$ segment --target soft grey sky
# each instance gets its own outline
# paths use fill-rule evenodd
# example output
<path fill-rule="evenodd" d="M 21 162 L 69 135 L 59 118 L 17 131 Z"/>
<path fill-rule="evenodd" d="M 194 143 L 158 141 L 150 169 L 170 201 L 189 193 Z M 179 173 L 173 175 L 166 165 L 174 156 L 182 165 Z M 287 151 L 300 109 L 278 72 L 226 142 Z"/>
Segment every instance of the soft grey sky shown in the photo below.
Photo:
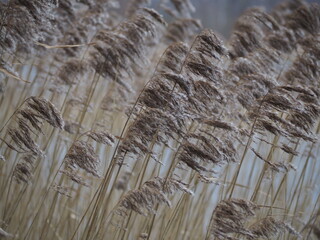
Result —
<path fill-rule="evenodd" d="M 193 17 L 201 19 L 204 27 L 210 28 L 215 31 L 220 33 L 226 37 L 228 37 L 232 29 L 233 24 L 235 21 L 244 10 L 250 7 L 256 6 L 260 6 L 264 7 L 269 10 L 279 3 L 284 2 L 284 0 L 190 0 L 196 8 L 196 11 Z M 157 7 L 160 0 L 152 0 L 152 7 Z M 123 6 L 130 1 L 128 0 L 120 0 Z M 304 0 L 310 2 L 316 2 L 320 4 L 320 0 Z"/>
<path fill-rule="evenodd" d="M 191 0 L 196 7 L 197 10 L 194 16 L 201 19 L 205 27 L 209 27 L 218 32 L 226 36 L 228 36 L 235 21 L 243 11 L 249 7 L 258 6 L 262 6 L 269 10 L 279 3 L 284 2 L 283 0 Z M 309 2 L 315 2 L 320 3 L 320 0 L 309 0 Z"/>

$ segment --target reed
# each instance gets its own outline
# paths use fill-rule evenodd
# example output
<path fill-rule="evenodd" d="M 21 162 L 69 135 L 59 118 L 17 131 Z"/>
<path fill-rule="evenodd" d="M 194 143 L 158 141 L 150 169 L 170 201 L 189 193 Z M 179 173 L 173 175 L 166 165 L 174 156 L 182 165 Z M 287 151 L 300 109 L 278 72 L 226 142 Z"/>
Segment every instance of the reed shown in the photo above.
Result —
<path fill-rule="evenodd" d="M 319 160 L 320 72 L 320 5 L 297 0 L 282 3 L 269 12 L 257 7 L 246 10 L 236 21 L 229 39 L 225 39 L 213 30 L 203 28 L 200 19 L 193 18 L 195 9 L 190 0 L 161 0 L 154 10 L 149 0 L 131 0 L 125 7 L 116 0 L 45 0 L 10 0 L 0 4 L 0 193 L 0 239 L 182 239 L 319 239 L 320 164 Z"/>

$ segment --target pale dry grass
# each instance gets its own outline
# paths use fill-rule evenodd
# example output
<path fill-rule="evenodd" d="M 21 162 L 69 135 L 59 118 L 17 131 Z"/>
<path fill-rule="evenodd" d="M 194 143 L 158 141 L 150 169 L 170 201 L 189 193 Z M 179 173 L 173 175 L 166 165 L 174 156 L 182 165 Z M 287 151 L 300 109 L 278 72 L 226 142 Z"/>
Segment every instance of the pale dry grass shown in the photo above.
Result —
<path fill-rule="evenodd" d="M 7 239 L 267 239 L 319 239 L 319 181 L 320 171 L 318 134 L 320 130 L 319 117 L 320 6 L 299 1 L 284 2 L 268 13 L 261 8 L 248 9 L 237 20 L 229 40 L 223 40 L 220 35 L 209 29 L 202 29 L 200 20 L 191 18 L 194 10 L 190 0 L 161 1 L 161 10 L 171 16 L 169 23 L 155 10 L 148 8 L 150 1 L 132 0 L 125 11 L 119 11 L 117 1 L 88 0 L 84 1 L 12 1 L 0 4 L 0 52 L 0 117 L 1 121 L 0 166 L 0 238 Z"/>

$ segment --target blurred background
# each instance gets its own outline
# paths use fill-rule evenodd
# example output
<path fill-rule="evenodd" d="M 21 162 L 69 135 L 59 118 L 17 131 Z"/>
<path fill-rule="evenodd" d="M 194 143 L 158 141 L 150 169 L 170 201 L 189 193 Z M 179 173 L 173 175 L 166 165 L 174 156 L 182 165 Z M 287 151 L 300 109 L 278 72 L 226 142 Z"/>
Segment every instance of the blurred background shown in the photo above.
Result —
<path fill-rule="evenodd" d="M 268 10 L 270 10 L 275 6 L 280 3 L 285 2 L 284 0 L 190 0 L 195 7 L 196 11 L 193 16 L 196 18 L 201 19 L 203 26 L 207 28 L 210 28 L 228 38 L 232 29 L 233 24 L 235 21 L 243 11 L 250 7 L 257 7 L 255 6 L 263 7 Z M 158 10 L 159 10 L 159 2 L 162 0 L 152 0 L 152 6 Z M 130 0 L 120 0 L 122 6 L 125 6 Z M 320 0 L 304 0 L 310 2 L 316 2 L 320 4 Z"/>
<path fill-rule="evenodd" d="M 195 17 L 201 19 L 204 27 L 208 27 L 220 33 L 226 37 L 228 37 L 232 29 L 233 24 L 235 21 L 243 11 L 250 7 L 260 6 L 266 8 L 264 9 L 271 10 L 274 6 L 285 1 L 281 0 L 191 0 L 196 8 Z M 307 2 L 316 2 L 320 3 L 320 0 L 313 0 Z"/>

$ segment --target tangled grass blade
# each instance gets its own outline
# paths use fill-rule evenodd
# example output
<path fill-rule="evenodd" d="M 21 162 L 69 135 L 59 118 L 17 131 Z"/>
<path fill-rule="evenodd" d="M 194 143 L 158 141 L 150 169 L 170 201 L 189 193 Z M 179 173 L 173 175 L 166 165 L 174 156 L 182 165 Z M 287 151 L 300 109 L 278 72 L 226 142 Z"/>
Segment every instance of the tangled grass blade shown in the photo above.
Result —
<path fill-rule="evenodd" d="M 8 238 L 9 239 L 13 237 L 13 235 L 8 233 L 4 230 L 1 228 L 0 229 L 0 236 L 3 238 Z"/>

